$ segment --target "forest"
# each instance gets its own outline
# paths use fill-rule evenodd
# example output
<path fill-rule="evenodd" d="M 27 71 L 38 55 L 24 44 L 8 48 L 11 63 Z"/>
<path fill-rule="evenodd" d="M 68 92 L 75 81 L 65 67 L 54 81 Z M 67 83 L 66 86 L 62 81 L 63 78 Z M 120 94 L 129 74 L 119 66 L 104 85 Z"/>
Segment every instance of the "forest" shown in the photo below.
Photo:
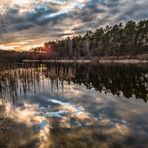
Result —
<path fill-rule="evenodd" d="M 107 25 L 106 27 L 102 27 L 97 29 L 93 32 L 91 31 L 87 31 L 86 34 L 82 35 L 72 36 L 74 37 L 68 37 L 64 39 L 60 40 L 46 42 L 43 47 L 37 47 L 29 50 L 29 52 L 24 51 L 24 52 L 9 51 L 5 51 L 1 50 L 0 53 L 0 58 L 1 60 L 5 59 L 12 60 L 22 60 L 26 59 L 35 60 L 44 60 L 57 59 L 55 60 L 64 59 L 87 59 L 102 58 L 106 58 L 113 57 L 117 59 L 121 57 L 126 59 L 135 58 L 139 55 L 144 55 L 146 60 L 148 59 L 148 20 L 142 20 L 139 22 L 129 21 L 125 24 L 123 25 L 122 23 L 111 26 Z"/>
<path fill-rule="evenodd" d="M 80 36 L 74 36 L 73 38 L 67 37 L 67 38 L 63 40 L 59 40 L 55 42 L 54 41 L 46 43 L 47 44 L 53 49 L 55 53 L 54 55 L 58 58 L 62 57 L 73 58 L 79 59 L 81 57 L 90 58 L 96 56 L 117 56 L 115 57 L 122 56 L 128 56 L 132 57 L 136 55 L 143 54 L 148 52 L 148 20 L 144 20 L 137 23 L 133 21 L 129 21 L 124 25 L 121 23 L 117 25 L 112 26 L 108 26 L 108 25 L 104 28 L 102 27 L 96 30 L 95 32 L 89 31 L 83 36 L 79 35 Z"/>

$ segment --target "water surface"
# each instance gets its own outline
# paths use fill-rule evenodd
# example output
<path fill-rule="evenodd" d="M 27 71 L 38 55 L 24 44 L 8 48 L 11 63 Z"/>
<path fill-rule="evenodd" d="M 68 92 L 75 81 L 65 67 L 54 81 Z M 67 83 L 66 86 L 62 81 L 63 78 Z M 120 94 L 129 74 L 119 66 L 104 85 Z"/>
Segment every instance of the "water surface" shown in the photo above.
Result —
<path fill-rule="evenodd" d="M 28 64 L 11 64 L 1 67 L 0 76 L 0 109 L 1 121 L 0 140 L 0 146 L 9 147 L 32 147 L 75 148 L 116 147 L 129 147 L 146 148 L 148 145 L 148 103 L 148 65 L 141 65 L 95 64 L 59 64 Z"/>

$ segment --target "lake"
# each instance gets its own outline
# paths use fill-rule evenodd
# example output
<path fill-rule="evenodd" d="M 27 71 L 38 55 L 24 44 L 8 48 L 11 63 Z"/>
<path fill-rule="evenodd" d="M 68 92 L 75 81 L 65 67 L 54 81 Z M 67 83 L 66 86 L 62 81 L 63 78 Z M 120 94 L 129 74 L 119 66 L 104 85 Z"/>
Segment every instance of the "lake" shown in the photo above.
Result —
<path fill-rule="evenodd" d="M 11 64 L 6 64 L 1 66 L 0 77 L 0 142 L 0 147 L 16 148 L 20 147 L 63 148 L 108 148 L 106 147 L 113 148 L 127 147 L 134 148 L 144 148 L 148 147 L 148 68 L 147 64 L 94 64 L 50 63 L 46 64 L 24 63 L 15 63 Z"/>

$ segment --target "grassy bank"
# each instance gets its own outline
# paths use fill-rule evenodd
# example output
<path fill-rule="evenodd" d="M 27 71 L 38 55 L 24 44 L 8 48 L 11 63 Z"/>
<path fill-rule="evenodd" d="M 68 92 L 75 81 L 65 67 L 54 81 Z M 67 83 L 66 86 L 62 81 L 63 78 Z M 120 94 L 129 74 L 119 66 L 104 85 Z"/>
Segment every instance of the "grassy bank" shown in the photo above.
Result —
<path fill-rule="evenodd" d="M 114 56 L 98 57 L 93 57 L 89 59 L 64 59 L 60 60 L 62 59 L 58 60 L 23 60 L 23 62 L 32 63 L 30 62 L 36 63 L 40 63 L 38 62 L 45 63 L 123 63 L 127 64 L 130 63 L 128 64 L 133 63 L 133 64 L 136 63 L 134 64 L 139 63 L 148 63 L 148 54 L 143 54 L 145 55 L 138 55 L 134 57 L 126 56 L 118 56 L 120 57 Z"/>

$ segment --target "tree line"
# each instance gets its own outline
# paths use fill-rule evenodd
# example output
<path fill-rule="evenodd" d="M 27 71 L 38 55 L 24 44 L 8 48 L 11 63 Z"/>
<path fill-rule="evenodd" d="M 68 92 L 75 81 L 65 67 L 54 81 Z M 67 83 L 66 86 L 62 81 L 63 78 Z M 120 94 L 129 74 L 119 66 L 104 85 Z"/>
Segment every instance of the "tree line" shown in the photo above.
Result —
<path fill-rule="evenodd" d="M 47 43 L 44 43 L 49 45 L 49 50 L 53 50 L 54 54 L 50 55 L 53 57 L 60 58 L 74 58 L 78 59 L 82 57 L 89 58 L 96 56 L 117 56 L 115 57 L 122 56 L 127 56 L 131 57 L 148 52 L 148 20 L 143 20 L 137 23 L 133 21 L 128 21 L 124 26 L 122 23 L 111 26 L 102 27 L 98 29 L 96 29 L 93 33 L 92 31 L 88 31 L 85 35 L 82 36 L 80 35 L 72 37 L 73 38 L 67 37 L 68 38 L 62 40 L 52 41 L 51 41 Z"/>
<path fill-rule="evenodd" d="M 134 58 L 138 55 L 145 55 L 146 59 L 148 59 L 148 20 L 142 20 L 139 22 L 129 21 L 125 24 L 123 25 L 122 23 L 111 26 L 107 25 L 106 27 L 101 27 L 97 29 L 93 32 L 91 31 L 87 31 L 87 33 L 82 36 L 83 35 L 73 36 L 72 38 L 68 37 L 65 39 L 55 41 L 51 41 L 44 43 L 44 46 L 31 49 L 30 50 L 29 52 L 25 52 L 7 51 L 0 50 L 0 61 L 7 60 L 5 59 L 12 60 L 19 60 L 28 59 L 35 60 L 62 59 L 93 59 L 94 57 L 99 58 L 106 58 L 110 57 L 119 58 L 123 57 L 124 58 Z"/>

